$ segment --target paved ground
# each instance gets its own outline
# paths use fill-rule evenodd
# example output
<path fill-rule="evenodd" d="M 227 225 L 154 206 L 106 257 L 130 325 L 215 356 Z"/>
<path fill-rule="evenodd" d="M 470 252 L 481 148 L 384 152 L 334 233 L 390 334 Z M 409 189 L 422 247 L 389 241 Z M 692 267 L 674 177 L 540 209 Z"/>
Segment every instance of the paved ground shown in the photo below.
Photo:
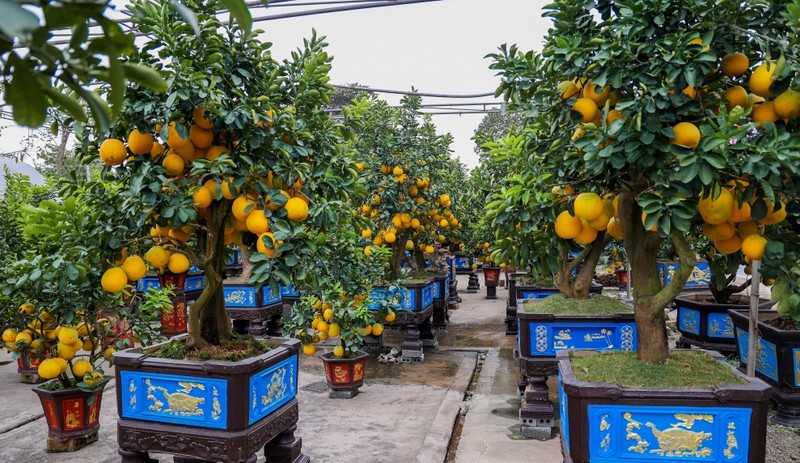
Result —
<path fill-rule="evenodd" d="M 301 407 L 298 435 L 303 438 L 303 449 L 314 463 L 459 463 L 524 462 L 557 463 L 562 461 L 558 438 L 543 442 L 521 439 L 517 417 L 520 402 L 516 394 L 517 366 L 513 357 L 515 338 L 504 334 L 505 289 L 498 288 L 498 300 L 485 300 L 485 287 L 477 294 L 466 294 L 466 277 L 461 275 L 459 285 L 463 302 L 452 312 L 448 331 L 439 334 L 440 349 L 426 352 L 424 365 L 378 364 L 373 354 L 368 364 L 366 382 L 359 395 L 350 400 L 328 399 L 321 362 L 317 357 L 303 357 L 301 361 L 299 402 Z M 107 388 L 103 400 L 99 441 L 69 456 L 45 453 L 46 425 L 37 398 L 28 385 L 17 383 L 16 365 L 2 352 L 0 361 L 0 462 L 45 463 L 82 460 L 95 463 L 120 461 L 116 451 L 116 412 L 113 381 Z M 800 450 L 793 455 L 792 447 L 800 449 L 800 435 L 781 427 L 776 434 L 789 449 L 773 462 L 800 461 Z M 386 347 L 401 344 L 401 332 L 386 330 Z M 168 455 L 153 455 L 163 462 L 172 461 Z"/>

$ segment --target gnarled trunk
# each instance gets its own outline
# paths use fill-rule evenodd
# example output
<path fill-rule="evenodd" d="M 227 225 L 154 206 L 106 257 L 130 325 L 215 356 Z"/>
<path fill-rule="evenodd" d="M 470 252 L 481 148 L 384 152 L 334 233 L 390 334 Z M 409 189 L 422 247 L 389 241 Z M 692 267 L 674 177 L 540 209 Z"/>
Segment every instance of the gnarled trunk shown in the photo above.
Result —
<path fill-rule="evenodd" d="M 554 274 L 554 284 L 565 297 L 579 299 L 588 299 L 592 285 L 597 264 L 604 249 L 612 238 L 604 232 L 599 232 L 594 242 L 583 250 L 580 255 L 569 262 L 569 249 L 563 242 L 559 242 L 559 271 Z M 572 282 L 571 275 L 578 266 L 581 266 Z"/>
<path fill-rule="evenodd" d="M 189 309 L 189 317 L 187 323 L 188 339 L 186 344 L 190 347 L 202 348 L 209 344 L 217 344 L 222 341 L 229 339 L 231 334 L 231 323 L 225 308 L 223 292 L 223 278 L 226 262 L 224 250 L 224 235 L 225 219 L 230 208 L 230 202 L 224 200 L 211 206 L 208 212 L 206 225 L 208 229 L 204 242 L 201 243 L 205 260 L 202 267 L 205 273 L 206 285 L 202 293 Z"/>
<path fill-rule="evenodd" d="M 645 230 L 641 220 L 642 212 L 636 201 L 635 192 L 625 191 L 620 194 L 619 213 L 623 228 L 625 249 L 636 281 L 633 289 L 635 317 L 638 335 L 638 358 L 649 363 L 664 363 L 669 355 L 669 350 L 666 332 L 665 308 L 682 290 L 696 263 L 696 257 L 684 235 L 677 231 L 673 231 L 670 236 L 680 264 L 669 284 L 663 287 L 657 268 L 657 256 L 660 240 L 658 233 Z"/>

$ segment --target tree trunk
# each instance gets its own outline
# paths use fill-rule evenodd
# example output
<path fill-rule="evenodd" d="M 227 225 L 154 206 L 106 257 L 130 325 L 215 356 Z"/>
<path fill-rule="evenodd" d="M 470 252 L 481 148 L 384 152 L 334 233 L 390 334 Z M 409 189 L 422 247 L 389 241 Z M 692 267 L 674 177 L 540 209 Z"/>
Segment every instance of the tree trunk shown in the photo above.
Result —
<path fill-rule="evenodd" d="M 634 303 L 634 311 L 638 335 L 638 358 L 649 363 L 664 363 L 668 357 L 669 351 L 666 330 L 665 308 L 682 290 L 696 263 L 696 258 L 687 240 L 680 232 L 674 231 L 671 236 L 680 264 L 669 284 L 663 288 L 657 268 L 657 256 L 660 240 L 658 233 L 645 230 L 641 220 L 642 212 L 636 201 L 635 192 L 625 191 L 620 194 L 619 212 L 624 234 L 624 245 L 635 280 L 633 289 Z"/>
<path fill-rule="evenodd" d="M 203 267 L 205 273 L 206 285 L 200 296 L 190 307 L 187 325 L 188 335 L 187 346 L 201 348 L 211 344 L 218 344 L 222 341 L 230 339 L 232 326 L 225 307 L 223 292 L 223 273 L 226 262 L 224 251 L 224 227 L 226 215 L 230 209 L 230 201 L 223 201 L 212 205 L 207 215 L 207 226 L 209 230 L 203 244 L 205 261 Z"/>
<path fill-rule="evenodd" d="M 563 242 L 559 244 L 559 270 L 554 276 L 554 284 L 565 297 L 577 299 L 588 299 L 593 281 L 596 267 L 603 251 L 612 238 L 604 232 L 599 232 L 597 238 L 587 247 L 573 261 L 569 262 L 569 249 Z M 573 281 L 572 272 L 579 266 L 581 267 Z"/>
<path fill-rule="evenodd" d="M 58 148 L 55 159 L 55 166 L 56 176 L 60 178 L 64 176 L 64 168 L 66 152 L 66 147 L 71 133 L 72 132 L 62 126 L 61 135 L 61 141 Z"/>
<path fill-rule="evenodd" d="M 241 280 L 245 282 L 249 281 L 252 274 L 253 265 L 250 261 L 250 250 L 246 246 L 242 246 L 240 249 L 242 260 L 242 267 Z"/>
<path fill-rule="evenodd" d="M 391 281 L 395 280 L 400 277 L 401 263 L 405 256 L 405 249 L 404 244 L 402 245 L 400 244 L 400 240 L 396 240 L 391 246 L 392 255 L 390 261 L 390 267 L 386 275 L 387 281 Z"/>

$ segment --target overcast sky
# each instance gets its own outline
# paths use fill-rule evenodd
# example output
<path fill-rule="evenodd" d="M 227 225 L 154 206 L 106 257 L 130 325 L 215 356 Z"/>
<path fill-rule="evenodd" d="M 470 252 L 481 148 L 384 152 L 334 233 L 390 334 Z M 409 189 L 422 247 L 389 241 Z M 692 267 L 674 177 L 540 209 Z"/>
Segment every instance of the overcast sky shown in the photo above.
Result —
<path fill-rule="evenodd" d="M 499 81 L 488 67 L 491 61 L 483 57 L 495 51 L 501 43 L 518 44 L 522 50 L 540 49 L 549 22 L 541 17 L 541 9 L 547 0 L 443 0 L 436 2 L 369 9 L 260 22 L 255 27 L 266 30 L 265 38 L 273 43 L 273 56 L 281 60 L 302 44 L 302 39 L 309 36 L 313 27 L 328 39 L 329 51 L 333 56 L 332 83 L 343 84 L 355 82 L 374 88 L 410 90 L 412 86 L 421 92 L 451 94 L 473 94 L 493 92 Z M 451 133 L 455 140 L 452 146 L 455 155 L 470 168 L 478 163 L 471 138 L 483 115 L 441 115 L 433 118 L 440 133 Z M 3 145 L 0 152 L 19 151 L 25 130 L 4 129 L 2 133 Z M 383 98 L 395 104 L 399 96 L 384 94 Z M 495 100 L 489 96 L 479 99 L 459 101 L 487 102 Z M 294 9 L 274 7 L 273 12 L 290 12 Z M 422 103 L 436 103 L 444 100 L 425 98 Z M 263 10 L 253 15 L 265 14 Z"/>

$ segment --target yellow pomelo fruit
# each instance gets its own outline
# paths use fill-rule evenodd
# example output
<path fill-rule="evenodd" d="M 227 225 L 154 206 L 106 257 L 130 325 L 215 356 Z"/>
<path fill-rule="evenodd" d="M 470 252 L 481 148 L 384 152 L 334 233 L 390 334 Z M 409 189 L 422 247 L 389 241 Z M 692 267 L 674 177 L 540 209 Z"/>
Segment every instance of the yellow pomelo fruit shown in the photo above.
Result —
<path fill-rule="evenodd" d="M 737 228 L 737 233 L 741 236 L 739 237 L 745 238 L 753 234 L 757 234 L 761 232 L 760 225 L 756 222 L 752 220 L 744 222 L 738 223 Z"/>
<path fill-rule="evenodd" d="M 139 256 L 130 256 L 123 262 L 122 268 L 127 276 L 128 280 L 132 281 L 136 281 L 142 278 L 146 274 L 147 270 L 146 264 L 143 259 Z"/>
<path fill-rule="evenodd" d="M 162 165 L 166 173 L 171 176 L 179 176 L 184 172 L 185 168 L 185 162 L 183 158 L 179 155 L 170 153 L 165 156 L 162 162 Z"/>
<path fill-rule="evenodd" d="M 698 204 L 698 209 L 704 221 L 711 224 L 717 225 L 728 221 L 732 214 L 735 200 L 729 190 L 722 188 L 718 197 L 714 199 L 710 195 L 701 199 Z"/>
<path fill-rule="evenodd" d="M 340 335 L 341 331 L 341 327 L 336 323 L 331 323 L 331 324 L 327 326 L 327 330 L 321 330 L 323 331 L 327 331 L 329 336 L 331 337 L 335 337 Z"/>
<path fill-rule="evenodd" d="M 766 98 L 771 97 L 770 87 L 773 81 L 773 77 L 772 77 L 776 67 L 776 63 L 772 63 L 764 62 L 757 67 L 752 73 L 749 80 L 749 84 L 750 92 L 761 97 Z"/>
<path fill-rule="evenodd" d="M 128 153 L 126 148 L 123 142 L 117 139 L 106 139 L 101 144 L 99 150 L 100 159 L 105 164 L 111 166 L 115 166 L 123 163 L 127 157 Z"/>
<path fill-rule="evenodd" d="M 101 285 L 107 292 L 116 293 L 121 291 L 128 285 L 128 276 L 122 267 L 112 267 L 104 272 L 101 279 Z"/>
<path fill-rule="evenodd" d="M 773 102 L 773 108 L 777 116 L 782 119 L 792 119 L 800 116 L 800 92 L 793 91 L 791 88 L 777 96 Z"/>
<path fill-rule="evenodd" d="M 384 318 L 386 322 L 391 323 L 396 319 L 396 314 L 394 311 L 390 311 Z"/>
<path fill-rule="evenodd" d="M 574 201 L 574 208 L 575 216 L 581 219 L 588 221 L 594 220 L 604 212 L 604 204 L 601 197 L 597 193 L 589 192 L 585 192 L 579 194 Z"/>
<path fill-rule="evenodd" d="M 8 328 L 3 331 L 2 335 L 2 339 L 5 343 L 12 344 L 15 342 L 16 337 L 18 333 L 17 331 L 11 328 Z"/>
<path fill-rule="evenodd" d="M 53 379 L 59 376 L 62 372 L 60 363 L 52 359 L 44 359 L 38 367 L 37 372 L 39 376 L 43 379 L 48 380 Z"/>
<path fill-rule="evenodd" d="M 338 345 L 334 347 L 333 351 L 333 355 L 336 357 L 342 357 L 344 354 L 344 348 L 340 345 Z"/>
<path fill-rule="evenodd" d="M 207 159 L 211 161 L 216 160 L 221 154 L 225 153 L 229 154 L 230 150 L 228 148 L 220 146 L 213 146 L 208 148 L 204 156 Z"/>
<path fill-rule="evenodd" d="M 601 89 L 596 85 L 590 82 L 583 87 L 582 92 L 584 97 L 588 98 L 594 102 L 598 106 L 603 106 L 609 98 L 611 91 L 609 86 L 607 85 Z"/>
<path fill-rule="evenodd" d="M 361 236 L 368 239 L 372 237 L 372 230 L 370 229 L 365 229 L 361 231 Z"/>
<path fill-rule="evenodd" d="M 596 239 L 598 232 L 597 230 L 593 228 L 587 223 L 583 223 L 580 233 L 574 238 L 577 243 L 586 245 L 592 242 Z"/>
<path fill-rule="evenodd" d="M 736 86 L 728 88 L 722 95 L 723 99 L 727 100 L 727 107 L 729 111 L 737 106 L 741 106 L 742 108 L 746 108 L 748 103 L 748 94 L 746 90 L 741 86 Z"/>
<path fill-rule="evenodd" d="M 579 99 L 572 105 L 571 109 L 580 113 L 581 117 L 580 122 L 584 123 L 588 123 L 593 121 L 597 118 L 599 111 L 595 102 L 589 98 L 584 97 Z"/>
<path fill-rule="evenodd" d="M 189 138 L 193 145 L 197 148 L 206 148 L 210 147 L 213 141 L 214 136 L 212 131 L 203 128 L 198 125 L 193 125 L 190 129 L 189 134 L 190 134 Z"/>
<path fill-rule="evenodd" d="M 749 59 L 745 54 L 738 52 L 726 55 L 722 59 L 720 65 L 720 71 L 725 75 L 729 77 L 734 77 L 745 73 L 749 67 Z"/>
<path fill-rule="evenodd" d="M 613 216 L 613 206 L 610 201 L 604 200 L 603 203 L 604 208 L 602 213 L 596 218 L 590 221 L 587 221 L 589 225 L 596 230 L 601 231 L 606 230 L 607 227 L 610 220 Z"/>
<path fill-rule="evenodd" d="M 747 202 L 742 202 L 741 206 L 738 201 L 739 200 L 734 200 L 733 209 L 732 213 L 729 219 L 729 221 L 734 223 L 745 222 L 752 220 L 751 213 L 751 205 Z"/>
<path fill-rule="evenodd" d="M 288 199 L 284 207 L 286 211 L 288 219 L 295 222 L 299 222 L 304 220 L 308 217 L 309 211 L 309 207 L 307 202 L 301 198 L 297 197 L 293 197 Z"/>
<path fill-rule="evenodd" d="M 372 325 L 372 335 L 375 336 L 381 336 L 384 330 L 384 329 L 383 325 L 379 323 L 376 323 Z"/>
<path fill-rule="evenodd" d="M 85 374 L 91 372 L 93 368 L 92 364 L 88 360 L 82 359 L 73 362 L 72 369 L 73 374 L 75 378 L 79 380 L 83 378 Z"/>
<path fill-rule="evenodd" d="M 736 233 L 736 229 L 731 222 L 724 222 L 716 225 L 707 223 L 703 223 L 703 232 L 707 237 L 713 241 L 723 241 L 731 238 Z"/>
<path fill-rule="evenodd" d="M 168 263 L 169 259 L 169 255 L 163 247 L 157 245 L 150 248 L 145 255 L 145 259 L 149 265 L 157 269 L 165 267 Z"/>
<path fill-rule="evenodd" d="M 205 116 L 206 109 L 202 107 L 198 107 L 193 110 L 192 115 L 193 120 L 195 125 L 203 129 L 209 130 L 213 128 L 213 123 Z"/>
<path fill-rule="evenodd" d="M 558 86 L 558 90 L 561 95 L 562 100 L 568 99 L 575 96 L 579 93 L 579 89 L 575 82 L 569 81 L 561 81 Z"/>
<path fill-rule="evenodd" d="M 617 240 L 622 239 L 623 235 L 623 231 L 622 224 L 615 218 L 617 217 L 612 217 L 609 221 L 606 229 L 607 233 Z"/>
<path fill-rule="evenodd" d="M 628 119 L 627 118 L 624 114 L 619 111 L 615 109 L 611 109 L 608 113 L 606 117 L 606 124 L 610 126 L 613 122 L 620 119 L 624 120 Z"/>
<path fill-rule="evenodd" d="M 234 200 L 239 194 L 240 188 L 234 184 L 232 179 L 227 180 L 223 180 L 221 183 L 220 188 L 222 192 L 223 197 L 230 200 Z"/>
<path fill-rule="evenodd" d="M 410 251 L 414 249 L 415 247 L 415 245 L 413 241 L 411 240 L 407 240 L 405 245 L 405 249 Z"/>
<path fill-rule="evenodd" d="M 78 340 L 79 336 L 77 330 L 71 327 L 61 327 L 57 335 L 59 342 L 66 345 L 72 345 Z"/>
<path fill-rule="evenodd" d="M 193 203 L 195 207 L 204 208 L 209 206 L 213 200 L 211 192 L 203 186 L 201 186 L 194 191 L 192 195 Z"/>
<path fill-rule="evenodd" d="M 258 236 L 257 245 L 257 251 L 271 257 L 275 256 L 275 249 L 277 248 L 278 244 L 271 232 L 266 232 Z M 271 249 L 264 244 L 265 240 L 269 240 L 272 247 Z"/>
<path fill-rule="evenodd" d="M 17 344 L 21 345 L 28 346 L 32 343 L 33 339 L 31 334 L 27 331 L 23 331 L 16 334 L 13 344 L 17 345 Z"/>
<path fill-rule="evenodd" d="M 61 373 L 66 373 L 68 366 L 68 361 L 60 357 L 57 357 L 53 359 L 59 366 L 61 370 Z"/>
<path fill-rule="evenodd" d="M 64 343 L 59 343 L 57 346 L 57 353 L 58 357 L 68 361 L 73 359 L 75 355 L 75 351 L 72 346 Z"/>
<path fill-rule="evenodd" d="M 426 245 L 424 249 L 424 253 L 428 254 L 432 254 L 435 252 L 435 248 L 434 247 L 430 245 Z"/>
<path fill-rule="evenodd" d="M 246 222 L 246 226 L 248 231 L 254 234 L 259 235 L 271 230 L 268 219 L 263 209 L 254 209 L 247 217 Z"/>
<path fill-rule="evenodd" d="M 715 248 L 722 254 L 732 254 L 738 252 L 741 248 L 743 240 L 737 233 L 730 238 L 726 240 L 716 241 L 714 243 Z"/>
<path fill-rule="evenodd" d="M 255 208 L 255 202 L 251 199 L 244 195 L 239 195 L 233 202 L 231 208 L 232 213 L 235 218 L 242 221 L 246 220 L 248 216 Z"/>
<path fill-rule="evenodd" d="M 689 122 L 681 122 L 672 127 L 676 137 L 670 139 L 670 144 L 675 144 L 684 147 L 693 149 L 697 148 L 698 145 L 702 136 L 697 126 Z"/>
<path fill-rule="evenodd" d="M 316 351 L 316 348 L 314 344 L 304 344 L 303 347 L 303 352 L 304 354 L 309 356 L 313 355 Z"/>
<path fill-rule="evenodd" d="M 765 237 L 759 234 L 752 234 L 743 239 L 741 246 L 742 254 L 752 260 L 761 260 L 765 251 L 765 247 L 768 241 Z"/>
<path fill-rule="evenodd" d="M 190 139 L 187 137 L 183 139 L 176 129 L 178 123 L 174 121 L 169 124 L 168 128 L 168 132 L 167 145 L 174 150 L 177 149 L 186 147 L 186 145 L 190 144 Z"/>
<path fill-rule="evenodd" d="M 170 272 L 178 274 L 188 271 L 190 266 L 190 262 L 188 258 L 184 254 L 176 252 L 170 256 L 167 265 Z"/>
<path fill-rule="evenodd" d="M 574 217 L 567 211 L 563 211 L 558 216 L 555 223 L 555 232 L 560 238 L 567 239 L 573 239 L 580 234 L 582 227 L 580 218 Z"/>
<path fill-rule="evenodd" d="M 133 154 L 138 155 L 142 155 L 149 154 L 153 148 L 154 142 L 153 136 L 149 133 L 143 134 L 137 129 L 133 129 L 128 136 L 128 147 Z"/>
<path fill-rule="evenodd" d="M 384 238 L 385 242 L 391 244 L 395 242 L 396 241 L 396 237 L 395 233 L 389 232 L 388 232 L 384 234 Z"/>
<path fill-rule="evenodd" d="M 365 246 L 363 251 L 365 256 L 367 257 L 371 257 L 372 255 L 372 247 L 370 246 Z"/>
<path fill-rule="evenodd" d="M 781 209 L 775 210 L 772 204 L 769 200 L 766 200 L 768 212 L 764 218 L 760 222 L 763 224 L 777 224 L 782 222 L 786 217 L 786 207 L 783 203 L 779 203 Z"/>

